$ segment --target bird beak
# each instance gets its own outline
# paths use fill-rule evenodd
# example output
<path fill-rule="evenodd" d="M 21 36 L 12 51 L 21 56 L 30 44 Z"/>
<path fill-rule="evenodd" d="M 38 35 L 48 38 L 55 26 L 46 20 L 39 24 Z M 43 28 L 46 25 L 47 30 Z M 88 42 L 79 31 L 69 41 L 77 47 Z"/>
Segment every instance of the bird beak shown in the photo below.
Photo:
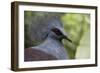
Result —
<path fill-rule="evenodd" d="M 71 41 L 67 36 L 64 36 L 65 39 L 72 43 L 72 39 Z"/>
<path fill-rule="evenodd" d="M 68 38 L 68 36 L 64 30 L 65 29 L 60 29 L 61 33 L 62 31 L 63 37 L 63 38 L 67 40 L 72 43 L 72 40 Z"/>

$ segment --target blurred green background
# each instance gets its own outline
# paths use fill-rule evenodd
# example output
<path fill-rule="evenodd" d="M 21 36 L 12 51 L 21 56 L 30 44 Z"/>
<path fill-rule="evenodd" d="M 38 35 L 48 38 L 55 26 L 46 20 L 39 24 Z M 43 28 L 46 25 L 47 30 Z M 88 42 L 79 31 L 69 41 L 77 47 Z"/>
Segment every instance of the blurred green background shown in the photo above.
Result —
<path fill-rule="evenodd" d="M 65 48 L 67 48 L 70 59 L 83 59 L 90 58 L 90 16 L 89 14 L 77 13 L 59 13 L 51 12 L 53 13 L 49 12 L 36 12 L 30 11 L 26 11 L 24 12 L 24 16 L 25 22 L 24 20 L 25 26 L 25 37 L 24 35 L 25 41 L 25 48 L 37 45 L 43 42 L 45 38 L 44 37 L 46 37 L 42 35 L 45 33 L 42 33 L 43 27 L 44 29 L 46 25 L 42 23 L 47 23 L 45 22 L 48 17 L 53 16 L 58 16 L 60 18 L 62 23 L 63 23 L 64 28 L 67 33 L 69 37 L 73 42 L 74 43 L 71 43 L 65 40 L 63 40 L 63 45 L 64 43 Z M 43 37 L 39 37 L 42 36 L 43 36 Z M 41 26 L 40 24 L 41 22 Z M 39 32 L 41 33 L 38 33 Z"/>

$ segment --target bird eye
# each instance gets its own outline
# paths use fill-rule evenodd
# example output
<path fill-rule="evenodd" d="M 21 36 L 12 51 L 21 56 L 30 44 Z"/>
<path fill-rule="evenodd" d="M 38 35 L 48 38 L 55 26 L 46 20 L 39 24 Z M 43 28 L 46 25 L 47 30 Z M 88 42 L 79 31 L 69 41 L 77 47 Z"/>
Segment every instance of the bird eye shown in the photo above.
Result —
<path fill-rule="evenodd" d="M 58 35 L 62 35 L 61 31 L 59 29 L 55 28 L 51 30 Z"/>
<path fill-rule="evenodd" d="M 53 29 L 51 30 L 55 32 L 56 32 L 60 31 L 59 30 L 55 28 Z"/>
<path fill-rule="evenodd" d="M 59 29 L 55 29 L 56 33 L 58 30 Z"/>

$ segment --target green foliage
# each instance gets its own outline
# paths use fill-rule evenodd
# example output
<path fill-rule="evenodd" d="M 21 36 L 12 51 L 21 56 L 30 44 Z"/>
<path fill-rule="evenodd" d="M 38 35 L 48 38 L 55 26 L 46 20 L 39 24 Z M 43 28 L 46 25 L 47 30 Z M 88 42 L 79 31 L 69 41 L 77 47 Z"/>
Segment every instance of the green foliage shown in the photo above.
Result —
<path fill-rule="evenodd" d="M 68 35 L 73 42 L 74 43 L 69 43 L 68 41 L 64 40 L 64 46 L 67 48 L 69 55 L 70 58 L 73 59 L 75 58 L 75 56 L 77 49 L 78 46 L 85 47 L 89 46 L 87 45 L 81 46 L 80 43 L 81 40 L 84 35 L 84 33 L 88 31 L 89 29 L 90 31 L 90 25 L 89 20 L 90 22 L 89 14 L 80 14 L 68 13 L 62 16 L 62 20 L 64 27 L 65 31 L 68 32 Z M 90 44 L 88 43 L 91 42 L 89 40 L 85 39 L 83 42 L 87 40 L 88 42 L 89 41 L 89 42 L 86 44 Z"/>
<path fill-rule="evenodd" d="M 90 58 L 90 31 L 89 30 L 86 32 L 85 33 L 80 41 L 80 44 L 77 48 L 77 49 L 75 57 L 77 59 L 81 59 L 86 58 L 84 59 L 89 58 Z"/>

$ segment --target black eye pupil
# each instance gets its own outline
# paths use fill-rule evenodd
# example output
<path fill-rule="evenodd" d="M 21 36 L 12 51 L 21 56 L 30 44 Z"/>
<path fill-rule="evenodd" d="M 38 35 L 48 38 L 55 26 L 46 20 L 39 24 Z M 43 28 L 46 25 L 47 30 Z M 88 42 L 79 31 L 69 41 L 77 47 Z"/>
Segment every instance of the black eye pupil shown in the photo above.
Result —
<path fill-rule="evenodd" d="M 61 31 L 58 29 L 53 29 L 53 30 L 56 34 L 57 35 L 59 36 L 62 35 Z"/>
<path fill-rule="evenodd" d="M 54 31 L 59 31 L 57 29 Z"/>

